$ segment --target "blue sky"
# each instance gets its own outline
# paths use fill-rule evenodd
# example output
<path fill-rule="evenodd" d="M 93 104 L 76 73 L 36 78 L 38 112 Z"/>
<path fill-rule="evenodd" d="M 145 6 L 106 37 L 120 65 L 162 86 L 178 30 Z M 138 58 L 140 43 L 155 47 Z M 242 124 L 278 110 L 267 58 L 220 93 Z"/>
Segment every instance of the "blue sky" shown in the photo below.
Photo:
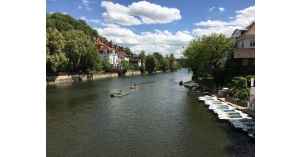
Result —
<path fill-rule="evenodd" d="M 89 26 L 98 30 L 99 34 L 119 45 L 125 47 L 129 47 L 133 53 L 140 53 L 143 49 L 148 55 L 158 51 L 164 55 L 173 53 L 176 58 L 182 56 L 183 46 L 187 46 L 192 39 L 198 36 L 206 35 L 210 35 L 214 32 L 224 34 L 229 37 L 235 29 L 239 29 L 244 28 L 250 24 L 255 18 L 255 0 L 212 0 L 208 1 L 198 0 L 153 0 L 143 1 L 121 0 L 108 1 L 92 0 L 46 0 L 46 13 L 59 12 L 70 15 L 77 20 L 82 19 L 86 21 Z"/>

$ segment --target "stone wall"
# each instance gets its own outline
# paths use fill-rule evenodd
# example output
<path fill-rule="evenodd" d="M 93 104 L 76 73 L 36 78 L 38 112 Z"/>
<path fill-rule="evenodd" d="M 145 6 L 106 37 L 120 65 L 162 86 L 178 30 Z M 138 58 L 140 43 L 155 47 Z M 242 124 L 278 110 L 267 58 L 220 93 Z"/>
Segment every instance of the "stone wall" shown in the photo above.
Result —
<path fill-rule="evenodd" d="M 116 72 L 105 72 L 103 73 L 96 73 L 91 75 L 89 74 L 64 74 L 50 75 L 46 76 L 46 83 L 49 84 L 61 83 L 68 82 L 83 82 L 89 80 L 105 78 L 118 77 L 118 73 Z"/>

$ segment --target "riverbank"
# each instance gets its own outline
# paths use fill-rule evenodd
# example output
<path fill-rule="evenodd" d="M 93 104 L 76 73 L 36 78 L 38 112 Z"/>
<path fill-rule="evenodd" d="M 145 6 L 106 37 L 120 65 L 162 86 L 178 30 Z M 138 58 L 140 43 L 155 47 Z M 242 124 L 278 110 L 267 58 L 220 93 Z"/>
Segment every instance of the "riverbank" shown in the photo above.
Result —
<path fill-rule="evenodd" d="M 71 73 L 71 72 L 69 73 L 46 73 L 46 84 L 58 84 L 62 83 L 79 82 L 85 82 L 89 80 L 91 80 L 107 78 L 119 77 L 118 74 L 118 72 L 110 72 L 96 73 L 90 74 L 86 72 Z M 143 74 L 139 71 L 127 71 L 125 74 L 125 76 L 134 76 L 141 75 Z M 162 71 L 157 71 L 153 74 L 158 73 L 162 73 Z M 146 71 L 145 75 L 149 74 Z M 169 71 L 165 71 L 167 72 L 171 72 L 170 69 Z"/>

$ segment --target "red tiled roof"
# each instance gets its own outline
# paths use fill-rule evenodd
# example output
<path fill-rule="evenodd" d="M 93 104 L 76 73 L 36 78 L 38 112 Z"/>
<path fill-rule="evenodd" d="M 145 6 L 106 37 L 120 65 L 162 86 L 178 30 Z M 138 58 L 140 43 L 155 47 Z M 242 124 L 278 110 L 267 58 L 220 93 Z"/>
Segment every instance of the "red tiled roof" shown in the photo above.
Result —
<path fill-rule="evenodd" d="M 255 48 L 237 48 L 235 49 L 234 50 L 234 58 L 255 58 Z"/>

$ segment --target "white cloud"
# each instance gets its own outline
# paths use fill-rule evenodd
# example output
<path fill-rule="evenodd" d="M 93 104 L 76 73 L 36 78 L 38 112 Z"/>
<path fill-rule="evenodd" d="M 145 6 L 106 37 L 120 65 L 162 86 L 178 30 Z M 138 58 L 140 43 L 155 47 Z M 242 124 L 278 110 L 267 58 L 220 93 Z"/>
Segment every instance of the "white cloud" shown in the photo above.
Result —
<path fill-rule="evenodd" d="M 106 23 L 102 23 L 100 24 L 107 27 L 116 28 L 120 28 L 120 26 L 115 24 L 110 24 L 112 23 L 108 24 Z"/>
<path fill-rule="evenodd" d="M 213 33 L 223 34 L 228 37 L 230 37 L 236 28 L 237 29 L 242 29 L 245 27 L 237 26 L 224 26 L 222 27 L 212 27 L 204 29 L 198 28 L 193 30 L 192 33 L 194 35 L 200 36 L 207 35 L 211 35 Z"/>
<path fill-rule="evenodd" d="M 64 12 L 65 13 L 61 13 L 65 15 L 68 13 Z"/>
<path fill-rule="evenodd" d="M 87 20 L 90 22 L 100 24 L 101 20 L 97 19 L 89 19 L 91 20 Z"/>
<path fill-rule="evenodd" d="M 126 14 L 114 13 L 108 13 L 104 12 L 103 14 L 102 12 L 102 15 L 106 22 L 111 23 L 116 23 L 127 26 L 137 25 L 141 24 L 141 21 L 137 19 L 133 16 L 130 16 Z"/>
<path fill-rule="evenodd" d="M 99 19 L 87 19 L 85 16 L 81 16 L 79 19 L 83 20 L 88 23 L 92 22 L 93 23 L 101 24 L 101 20 Z"/>
<path fill-rule="evenodd" d="M 216 7 L 213 7 L 209 9 L 212 13 L 212 10 Z"/>
<path fill-rule="evenodd" d="M 221 12 L 222 13 L 225 9 L 221 7 L 219 7 L 219 9 Z"/>
<path fill-rule="evenodd" d="M 220 21 L 215 21 L 207 20 L 206 22 L 202 21 L 198 23 L 195 23 L 196 26 L 206 26 L 217 27 L 215 26 L 220 27 L 227 25 L 229 23 Z"/>
<path fill-rule="evenodd" d="M 234 11 L 237 15 L 234 17 L 230 17 L 228 18 L 233 20 L 226 22 L 225 21 L 213 20 L 201 21 L 197 23 L 196 23 L 193 25 L 199 26 L 203 26 L 206 28 L 198 28 L 193 30 L 192 33 L 192 34 L 200 36 L 205 35 L 210 35 L 214 32 L 218 33 L 222 33 L 229 37 L 230 37 L 234 30 L 237 29 L 243 29 L 249 25 L 250 25 L 253 20 L 255 20 L 255 6 L 251 6 L 243 10 Z"/>
<path fill-rule="evenodd" d="M 85 16 L 81 16 L 79 19 L 86 21 L 87 20 Z"/>
<path fill-rule="evenodd" d="M 233 19 L 235 17 L 228 17 L 229 19 Z"/>
<path fill-rule="evenodd" d="M 117 3 L 115 4 L 111 2 L 103 1 L 101 3 L 101 7 L 102 7 L 106 8 L 106 12 L 102 13 L 102 15 L 105 20 L 106 21 L 110 23 L 115 23 L 128 26 L 144 24 L 157 24 L 155 23 L 163 24 L 172 22 L 176 20 L 180 20 L 181 18 L 180 12 L 178 9 L 174 8 L 161 7 L 160 5 L 153 4 L 146 1 L 134 2 L 130 5 L 128 7 L 121 5 Z"/>
<path fill-rule="evenodd" d="M 82 0 L 83 5 L 85 6 L 88 11 L 91 11 L 92 10 L 89 6 L 88 4 L 91 3 L 87 0 Z"/>
<path fill-rule="evenodd" d="M 80 5 L 79 4 L 78 9 L 82 9 L 82 6 Z"/>
<path fill-rule="evenodd" d="M 176 58 L 180 58 L 178 57 L 182 56 L 183 46 L 187 46 L 193 38 L 188 31 L 179 31 L 175 34 L 173 34 L 167 30 L 159 30 L 155 29 L 154 32 L 143 32 L 140 34 L 134 34 L 130 29 L 117 27 L 113 28 L 96 28 L 99 34 L 106 37 L 108 41 L 112 40 L 114 44 L 118 44 L 120 46 L 125 47 L 129 47 L 133 53 L 139 54 L 143 49 L 147 54 L 152 54 L 155 52 L 160 52 L 164 57 L 167 53 L 169 56 L 172 52 Z"/>

